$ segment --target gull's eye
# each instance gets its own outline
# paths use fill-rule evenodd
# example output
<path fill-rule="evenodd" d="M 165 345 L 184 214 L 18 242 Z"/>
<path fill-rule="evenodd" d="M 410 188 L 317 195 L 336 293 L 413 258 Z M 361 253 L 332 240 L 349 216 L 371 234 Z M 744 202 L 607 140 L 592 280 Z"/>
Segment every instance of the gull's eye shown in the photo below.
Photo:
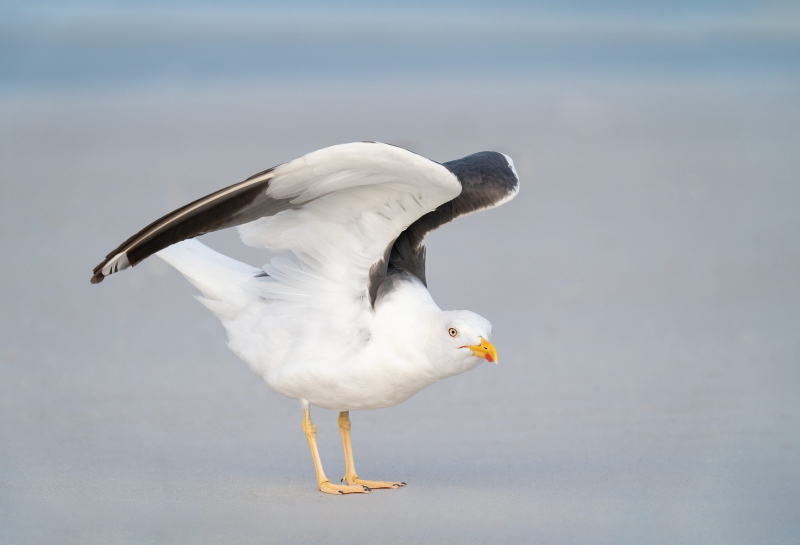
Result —
<path fill-rule="evenodd" d="M 452 328 L 449 328 L 448 332 L 451 337 L 455 337 L 458 336 L 458 330 L 454 328 L 450 327 Z"/>

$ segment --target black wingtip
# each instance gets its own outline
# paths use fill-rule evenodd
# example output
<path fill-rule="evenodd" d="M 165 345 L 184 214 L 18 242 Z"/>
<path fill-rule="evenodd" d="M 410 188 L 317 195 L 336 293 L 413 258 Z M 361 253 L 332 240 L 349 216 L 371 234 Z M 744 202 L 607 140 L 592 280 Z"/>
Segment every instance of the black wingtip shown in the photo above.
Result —
<path fill-rule="evenodd" d="M 105 277 L 103 273 L 100 271 L 96 273 L 91 277 L 91 283 L 93 284 L 97 284 L 101 282 L 102 282 Z"/>

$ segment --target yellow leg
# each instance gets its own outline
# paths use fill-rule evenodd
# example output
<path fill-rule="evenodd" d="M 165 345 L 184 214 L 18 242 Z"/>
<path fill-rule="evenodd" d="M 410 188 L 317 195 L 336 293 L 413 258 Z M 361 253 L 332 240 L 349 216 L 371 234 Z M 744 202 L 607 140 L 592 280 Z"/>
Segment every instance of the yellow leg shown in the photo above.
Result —
<path fill-rule="evenodd" d="M 362 485 L 371 488 L 398 488 L 403 486 L 407 483 L 401 482 L 373 481 L 360 479 L 356 473 L 352 451 L 350 435 L 351 424 L 349 418 L 349 411 L 342 411 L 339 416 L 338 421 L 344 449 L 345 462 L 346 466 L 345 475 L 342 481 L 350 485 Z"/>
<path fill-rule="evenodd" d="M 304 411 L 303 425 L 303 429 L 308 440 L 315 468 L 319 490 L 326 493 L 334 494 L 365 493 L 369 492 L 369 488 L 365 486 L 347 483 L 349 485 L 337 485 L 331 484 L 324 472 L 318 450 L 316 440 L 316 433 L 317 429 L 310 419 L 310 410 L 307 406 Z"/>

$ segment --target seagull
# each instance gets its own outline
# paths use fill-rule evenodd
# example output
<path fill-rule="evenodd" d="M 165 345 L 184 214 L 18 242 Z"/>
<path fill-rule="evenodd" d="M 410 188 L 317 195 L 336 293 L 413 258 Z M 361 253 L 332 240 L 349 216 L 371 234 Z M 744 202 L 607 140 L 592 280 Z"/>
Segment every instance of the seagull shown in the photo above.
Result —
<path fill-rule="evenodd" d="M 497 351 L 489 341 L 493 326 L 484 318 L 470 311 L 441 311 L 428 292 L 425 271 L 425 238 L 431 231 L 462 216 L 501 205 L 516 196 L 520 183 L 511 157 L 497 152 L 481 152 L 440 164 L 405 149 L 379 142 L 358 142 L 327 147 L 259 173 L 188 204 L 156 220 L 115 248 L 93 271 L 92 284 L 156 254 L 180 272 L 203 294 L 197 298 L 221 320 L 229 339 L 228 346 L 278 393 L 300 401 L 303 412 L 302 428 L 308 440 L 320 492 L 335 494 L 365 493 L 373 489 L 404 487 L 404 482 L 361 479 L 356 473 L 350 437 L 350 411 L 383 408 L 397 405 L 437 381 L 468 371 L 484 361 L 498 363 Z M 316 442 L 317 429 L 310 416 L 311 405 L 339 412 L 338 422 L 345 455 L 345 473 L 340 485 L 331 483 L 323 469 Z M 269 250 L 276 255 L 260 269 L 222 255 L 192 238 L 236 225 L 243 243 Z"/>

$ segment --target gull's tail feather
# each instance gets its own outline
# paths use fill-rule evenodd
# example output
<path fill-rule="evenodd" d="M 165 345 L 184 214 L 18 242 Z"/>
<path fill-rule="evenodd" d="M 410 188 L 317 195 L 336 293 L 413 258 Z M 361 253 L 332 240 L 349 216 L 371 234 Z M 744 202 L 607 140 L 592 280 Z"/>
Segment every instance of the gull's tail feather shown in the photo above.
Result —
<path fill-rule="evenodd" d="M 280 328 L 280 323 L 270 316 L 264 317 L 264 298 L 258 294 L 258 286 L 268 280 L 263 269 L 250 266 L 215 251 L 196 240 L 190 239 L 178 243 L 158 252 L 157 255 L 184 275 L 202 294 L 198 299 L 220 319 L 228 334 L 229 339 L 228 346 L 259 375 L 266 376 L 282 350 L 277 339 L 269 334 Z"/>
<path fill-rule="evenodd" d="M 238 261 L 215 251 L 198 241 L 191 239 L 173 245 L 156 253 L 159 257 L 175 268 L 202 293 L 201 302 L 222 320 L 229 318 L 251 301 L 253 297 L 245 287 L 258 275 L 264 275 L 263 270 Z"/>

